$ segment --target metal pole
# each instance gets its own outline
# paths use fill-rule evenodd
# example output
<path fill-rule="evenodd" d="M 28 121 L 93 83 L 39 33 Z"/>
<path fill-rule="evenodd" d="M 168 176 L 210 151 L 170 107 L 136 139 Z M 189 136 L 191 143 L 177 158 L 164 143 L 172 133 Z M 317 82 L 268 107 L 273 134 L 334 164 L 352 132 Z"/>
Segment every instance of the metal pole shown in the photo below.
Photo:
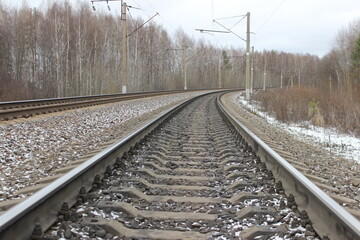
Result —
<path fill-rule="evenodd" d="M 184 70 L 183 68 L 184 74 L 184 90 L 187 90 L 187 65 L 186 56 L 187 50 L 187 46 L 184 46 L 183 51 L 183 66 Z"/>
<path fill-rule="evenodd" d="M 246 47 L 246 80 L 245 84 L 246 92 L 246 100 L 250 100 L 250 12 L 248 12 L 247 15 L 247 30 Z"/>
<path fill-rule="evenodd" d="M 263 86 L 263 91 L 267 90 L 266 89 L 266 66 L 267 68 L 266 64 L 267 66 L 266 56 L 265 54 L 264 59 L 265 57 L 264 61 L 265 59 L 264 66 L 264 71 Z"/>
<path fill-rule="evenodd" d="M 254 46 L 252 46 L 251 61 L 251 67 L 250 82 L 250 94 L 254 93 L 253 92 L 253 87 L 254 71 Z"/>
<path fill-rule="evenodd" d="M 219 56 L 218 69 L 218 87 L 221 88 L 222 87 L 221 76 L 221 59 Z"/>
<path fill-rule="evenodd" d="M 280 88 L 283 88 L 283 64 L 284 66 L 283 61 L 283 54 L 281 54 L 281 68 L 280 83 Z"/>
<path fill-rule="evenodd" d="M 122 93 L 126 93 L 127 91 L 127 32 L 126 13 L 126 7 L 127 7 L 126 3 L 123 3 L 123 0 L 121 0 L 121 10 L 122 30 L 123 34 L 122 39 Z"/>

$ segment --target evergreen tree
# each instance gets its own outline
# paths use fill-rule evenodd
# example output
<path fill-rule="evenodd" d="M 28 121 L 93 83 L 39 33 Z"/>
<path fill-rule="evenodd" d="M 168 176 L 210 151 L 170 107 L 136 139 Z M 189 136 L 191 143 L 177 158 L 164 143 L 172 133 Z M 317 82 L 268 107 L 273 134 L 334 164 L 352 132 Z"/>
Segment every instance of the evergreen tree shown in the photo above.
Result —
<path fill-rule="evenodd" d="M 228 55 L 227 52 L 228 51 L 223 50 L 222 53 L 223 58 L 223 62 L 225 69 L 231 69 L 232 67 L 231 63 L 230 65 L 230 60 Z"/>
<path fill-rule="evenodd" d="M 351 56 L 352 62 L 352 77 L 356 83 L 359 83 L 360 81 L 360 34 L 355 43 L 355 45 Z"/>

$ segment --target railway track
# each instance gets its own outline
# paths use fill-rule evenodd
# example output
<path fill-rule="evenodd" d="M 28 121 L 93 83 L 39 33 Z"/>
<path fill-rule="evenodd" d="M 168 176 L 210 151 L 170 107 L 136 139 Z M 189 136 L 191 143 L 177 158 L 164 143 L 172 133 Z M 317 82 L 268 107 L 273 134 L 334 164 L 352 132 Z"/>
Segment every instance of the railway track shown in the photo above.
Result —
<path fill-rule="evenodd" d="M 61 98 L 45 99 L 22 101 L 0 102 L 0 120 L 9 120 L 23 117 L 26 118 L 36 115 L 62 111 L 79 108 L 92 106 L 97 105 L 129 100 L 155 96 L 159 96 L 167 94 L 172 94 L 176 93 L 185 92 L 180 90 L 181 91 L 168 91 L 152 92 L 134 93 L 122 94 L 100 95 L 89 96 L 73 97 Z"/>
<path fill-rule="evenodd" d="M 161 117 L 150 122 L 140 129 L 87 161 L 0 216 L 0 239 L 57 239 L 61 237 L 68 239 L 237 239 L 282 239 L 360 239 L 359 222 L 279 156 L 225 110 L 214 94 L 210 94 L 181 105 Z"/>

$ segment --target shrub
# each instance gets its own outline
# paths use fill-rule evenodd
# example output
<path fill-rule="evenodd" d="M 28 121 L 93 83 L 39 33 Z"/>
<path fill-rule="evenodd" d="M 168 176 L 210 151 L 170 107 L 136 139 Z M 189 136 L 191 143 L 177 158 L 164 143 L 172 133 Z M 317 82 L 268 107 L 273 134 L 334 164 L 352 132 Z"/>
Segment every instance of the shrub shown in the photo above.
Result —
<path fill-rule="evenodd" d="M 348 90 L 343 89 L 330 92 L 320 88 L 302 87 L 269 90 L 265 92 L 259 92 L 254 95 L 254 99 L 260 102 L 263 108 L 263 110 L 274 116 L 278 120 L 284 122 L 296 122 L 309 121 L 318 126 L 329 126 L 334 127 L 344 132 L 351 132 L 357 135 L 360 135 L 360 92 L 358 88 L 352 88 L 352 92 L 350 95 Z"/>

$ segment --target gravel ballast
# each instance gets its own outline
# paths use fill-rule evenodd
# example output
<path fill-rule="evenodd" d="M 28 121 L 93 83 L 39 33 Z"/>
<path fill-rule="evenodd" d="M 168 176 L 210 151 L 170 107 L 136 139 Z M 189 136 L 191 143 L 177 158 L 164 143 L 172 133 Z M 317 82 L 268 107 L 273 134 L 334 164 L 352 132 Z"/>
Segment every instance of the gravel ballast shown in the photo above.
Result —
<path fill-rule="evenodd" d="M 241 95 L 239 92 L 235 92 L 224 95 L 223 99 L 224 103 L 235 111 L 240 116 L 245 119 L 252 126 L 248 126 L 250 129 L 255 127 L 257 131 L 264 135 L 275 143 L 279 145 L 288 152 L 298 159 L 298 161 L 305 164 L 309 170 L 305 173 L 325 179 L 327 180 L 326 185 L 332 186 L 338 190 L 336 194 L 356 201 L 352 203 L 340 203 L 344 206 L 356 210 L 360 210 L 360 181 L 359 172 L 360 168 L 357 162 L 349 160 L 336 156 L 323 148 L 317 144 L 306 139 L 302 139 L 297 136 L 290 133 L 269 123 L 263 118 L 259 116 L 255 113 L 245 109 L 241 102 Z M 334 194 L 334 192 L 327 192 L 330 194 Z"/>
<path fill-rule="evenodd" d="M 0 123 L 0 202 L 12 199 L 26 197 L 22 194 L 17 196 L 15 193 L 22 188 L 34 185 L 35 181 L 48 176 L 54 175 L 53 170 L 60 168 L 86 154 L 100 148 L 106 142 L 126 136 L 131 131 L 137 128 L 151 118 L 171 107 L 192 97 L 202 94 L 204 92 L 196 92 L 192 93 L 167 95 L 127 101 L 53 114 L 32 118 Z"/>

